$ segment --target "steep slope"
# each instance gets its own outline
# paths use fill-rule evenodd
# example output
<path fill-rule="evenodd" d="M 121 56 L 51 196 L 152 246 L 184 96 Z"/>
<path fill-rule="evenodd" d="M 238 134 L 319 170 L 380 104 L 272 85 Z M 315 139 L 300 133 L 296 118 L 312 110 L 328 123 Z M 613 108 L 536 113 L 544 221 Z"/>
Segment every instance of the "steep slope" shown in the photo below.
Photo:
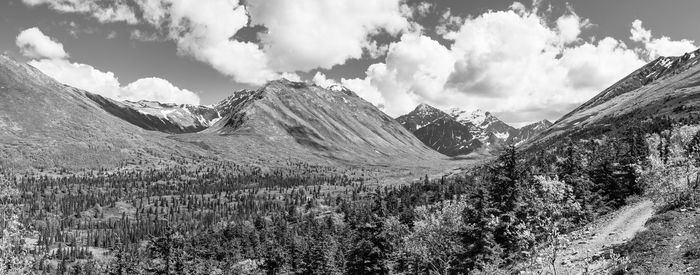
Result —
<path fill-rule="evenodd" d="M 63 85 L 28 65 L 16 62 L 8 57 L 0 55 L 0 166 L 4 169 L 24 169 L 32 167 L 60 167 L 72 169 L 86 167 L 114 167 L 128 161 L 134 161 L 167 156 L 174 152 L 167 148 L 173 147 L 171 142 L 146 133 L 141 129 L 109 114 L 87 96 L 87 92 Z M 185 154 L 188 150 L 186 145 L 178 150 Z"/>
<path fill-rule="evenodd" d="M 481 142 L 472 136 L 470 127 L 462 124 L 449 117 L 442 117 L 415 131 L 414 133 L 418 139 L 427 145 L 441 153 L 450 156 L 465 155 L 470 153 L 482 146 Z"/>
<path fill-rule="evenodd" d="M 442 111 L 429 105 L 425 104 L 419 104 L 414 110 L 407 114 L 395 119 L 403 126 L 410 131 L 414 132 L 425 126 L 426 126 L 440 119 L 448 117 L 448 115 Z"/>
<path fill-rule="evenodd" d="M 98 104 L 109 113 L 144 129 L 176 134 L 179 133 L 188 133 L 201 131 L 211 126 L 221 117 L 214 107 L 190 105 L 186 104 L 168 104 L 151 101 L 137 101 L 139 102 L 125 101 L 121 102 L 107 98 L 94 94 L 87 94 L 88 97 Z"/>
<path fill-rule="evenodd" d="M 489 112 L 485 112 L 480 110 L 470 111 L 454 108 L 443 111 L 426 104 L 420 104 L 411 112 L 395 119 L 427 145 L 441 153 L 450 156 L 464 155 L 479 150 L 495 152 L 501 149 L 510 143 L 519 143 L 544 130 L 552 124 L 548 121 L 543 121 L 517 129 L 505 123 Z"/>
<path fill-rule="evenodd" d="M 509 142 L 513 143 L 518 144 L 525 141 L 535 137 L 539 133 L 543 132 L 553 125 L 553 123 L 546 119 L 541 121 L 524 126 L 518 129 L 517 134 L 509 138 Z"/>
<path fill-rule="evenodd" d="M 699 50 L 677 57 L 661 57 L 642 67 L 616 83 L 563 117 L 557 121 L 546 131 L 533 140 L 531 144 L 544 143 L 556 137 L 562 136 L 579 135 L 584 136 L 588 133 L 612 130 L 629 121 L 637 121 L 652 117 L 664 117 L 677 118 L 688 117 L 692 114 L 697 114 L 700 107 L 700 51 Z"/>
<path fill-rule="evenodd" d="M 453 108 L 445 111 L 456 120 L 464 125 L 473 125 L 472 129 L 472 134 L 486 145 L 492 147 L 498 147 L 508 142 L 509 137 L 517 135 L 517 129 L 505 123 L 489 112 L 486 112 L 478 109 L 473 111 L 469 111 L 457 108 Z"/>
<path fill-rule="evenodd" d="M 254 151 L 258 154 L 278 154 L 291 157 L 298 156 L 316 156 L 350 162 L 360 162 L 383 163 L 400 160 L 408 161 L 412 160 L 441 158 L 439 154 L 426 146 L 398 123 L 375 107 L 347 89 L 326 89 L 313 85 L 285 80 L 271 81 L 257 90 L 240 90 L 217 105 L 216 109 L 223 117 L 211 127 L 195 135 L 191 134 L 178 138 L 201 141 L 218 150 L 236 154 L 243 148 Z"/>

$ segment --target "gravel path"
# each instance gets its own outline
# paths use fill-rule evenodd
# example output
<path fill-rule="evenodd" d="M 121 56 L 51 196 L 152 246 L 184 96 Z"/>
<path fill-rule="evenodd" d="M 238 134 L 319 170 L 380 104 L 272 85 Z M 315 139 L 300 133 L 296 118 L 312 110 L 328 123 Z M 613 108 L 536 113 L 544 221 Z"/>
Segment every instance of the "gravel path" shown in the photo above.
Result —
<path fill-rule="evenodd" d="M 607 265 L 606 257 L 610 251 L 610 246 L 624 243 L 633 237 L 638 232 L 644 229 L 644 225 L 648 219 L 652 217 L 654 210 L 653 203 L 649 200 L 645 200 L 625 207 L 587 226 L 583 229 L 569 235 L 571 240 L 568 246 L 558 253 L 560 255 L 557 260 L 557 274 L 606 274 L 605 268 Z"/>

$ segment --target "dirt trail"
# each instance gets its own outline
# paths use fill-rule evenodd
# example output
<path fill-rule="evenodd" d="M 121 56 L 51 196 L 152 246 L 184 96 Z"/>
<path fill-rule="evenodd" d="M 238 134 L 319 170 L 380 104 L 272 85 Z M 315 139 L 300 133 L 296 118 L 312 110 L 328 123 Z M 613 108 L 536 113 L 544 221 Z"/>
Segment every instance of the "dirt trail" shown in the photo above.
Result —
<path fill-rule="evenodd" d="M 556 262 L 557 268 L 557 274 L 604 274 L 607 263 L 606 254 L 610 252 L 610 246 L 624 243 L 633 237 L 638 232 L 644 229 L 644 225 L 649 218 L 651 218 L 654 212 L 653 204 L 650 200 L 646 200 L 626 206 L 619 210 L 602 218 L 580 230 L 569 235 L 571 241 L 568 246 L 558 253 L 558 258 Z"/>

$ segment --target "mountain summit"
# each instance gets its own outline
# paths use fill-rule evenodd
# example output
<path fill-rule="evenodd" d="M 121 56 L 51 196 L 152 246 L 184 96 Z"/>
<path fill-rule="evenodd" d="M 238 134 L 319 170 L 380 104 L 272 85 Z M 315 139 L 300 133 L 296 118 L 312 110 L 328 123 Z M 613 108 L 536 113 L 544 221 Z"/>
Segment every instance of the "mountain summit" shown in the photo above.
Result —
<path fill-rule="evenodd" d="M 472 111 L 456 108 L 441 110 L 426 104 L 420 104 L 411 112 L 395 119 L 407 129 L 413 132 L 419 139 L 432 148 L 448 156 L 464 155 L 478 150 L 493 151 L 499 150 L 510 143 L 518 144 L 545 129 L 552 123 L 548 121 L 543 121 L 517 129 L 500 120 L 496 116 L 489 112 L 477 109 Z"/>

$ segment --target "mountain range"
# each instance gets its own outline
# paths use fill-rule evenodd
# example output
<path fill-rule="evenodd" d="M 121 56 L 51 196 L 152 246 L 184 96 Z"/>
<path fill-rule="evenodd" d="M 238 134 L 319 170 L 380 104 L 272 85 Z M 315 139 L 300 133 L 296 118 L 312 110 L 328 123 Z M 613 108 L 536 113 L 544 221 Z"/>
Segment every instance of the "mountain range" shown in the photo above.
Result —
<path fill-rule="evenodd" d="M 660 57 L 627 76 L 553 123 L 545 120 L 519 128 L 512 127 L 489 112 L 457 109 L 441 110 L 423 103 L 407 114 L 393 119 L 343 86 L 323 88 L 313 84 L 283 80 L 272 81 L 257 89 L 240 90 L 215 105 L 207 106 L 162 103 L 150 101 L 118 101 L 58 83 L 31 66 L 0 55 L 0 168 L 50 167 L 75 168 L 117 167 L 130 164 L 175 161 L 179 159 L 223 158 L 240 161 L 263 162 L 293 160 L 324 163 L 387 165 L 427 163 L 447 159 L 442 155 L 455 156 L 479 152 L 496 153 L 509 143 L 528 148 L 567 136 L 583 136 L 617 129 L 633 120 L 642 120 L 652 117 L 685 118 L 697 116 L 700 99 L 700 50 L 676 57 Z"/>
<path fill-rule="evenodd" d="M 497 152 L 509 143 L 519 144 L 549 127 L 552 123 L 546 120 L 531 124 L 518 129 L 506 124 L 491 113 L 480 110 L 468 111 L 456 108 L 441 110 L 426 104 L 421 104 L 408 114 L 398 117 L 397 121 L 414 134 L 427 145 L 441 153 L 450 156 L 465 155 L 477 151 Z"/>
<path fill-rule="evenodd" d="M 149 101 L 118 101 L 61 84 L 29 65 L 1 55 L 0 62 L 0 168 L 57 167 L 76 169 L 85 168 L 117 167 L 130 163 L 155 163 L 179 159 L 224 158 L 238 161 L 265 162 L 293 160 L 309 162 L 380 165 L 404 163 L 421 163 L 427 160 L 445 159 L 441 155 L 429 148 L 393 119 L 348 89 L 325 89 L 315 85 L 285 80 L 271 81 L 259 89 L 238 91 L 214 106 L 167 104 Z"/>

